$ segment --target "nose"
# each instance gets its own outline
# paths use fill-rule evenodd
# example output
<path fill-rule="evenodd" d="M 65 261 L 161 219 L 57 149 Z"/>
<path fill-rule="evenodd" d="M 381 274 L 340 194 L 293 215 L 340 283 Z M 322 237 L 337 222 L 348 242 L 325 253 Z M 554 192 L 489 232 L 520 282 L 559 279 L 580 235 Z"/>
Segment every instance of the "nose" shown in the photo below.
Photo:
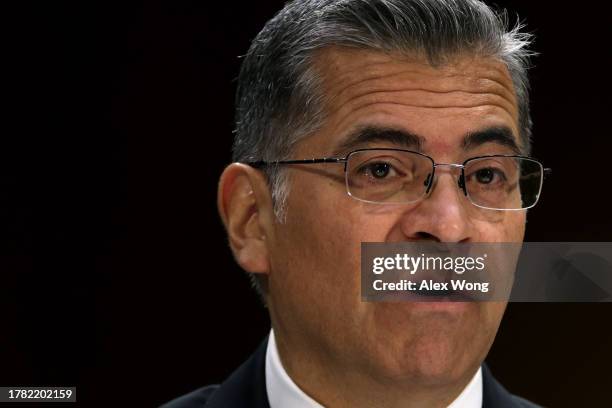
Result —
<path fill-rule="evenodd" d="M 465 184 L 465 181 L 463 177 L 463 171 L 464 165 L 460 164 L 448 163 L 438 163 L 434 165 L 434 169 L 447 167 L 449 171 L 456 170 L 461 171 L 461 172 L 457 179 L 457 184 L 463 192 L 466 197 L 467 195 Z M 425 192 L 429 193 L 432 188 L 434 184 L 435 180 L 430 183 L 432 177 L 434 177 L 434 173 L 427 176 L 425 183 L 427 185 L 428 183 L 427 191 Z M 443 170 L 437 170 L 440 172 Z"/>
<path fill-rule="evenodd" d="M 429 195 L 412 208 L 404 213 L 400 222 L 403 234 L 409 239 L 427 239 L 442 242 L 466 242 L 472 240 L 474 229 L 467 209 L 470 204 L 461 187 L 460 175 L 455 175 L 461 165 L 447 165 L 437 166 L 434 179 L 429 188 Z"/>

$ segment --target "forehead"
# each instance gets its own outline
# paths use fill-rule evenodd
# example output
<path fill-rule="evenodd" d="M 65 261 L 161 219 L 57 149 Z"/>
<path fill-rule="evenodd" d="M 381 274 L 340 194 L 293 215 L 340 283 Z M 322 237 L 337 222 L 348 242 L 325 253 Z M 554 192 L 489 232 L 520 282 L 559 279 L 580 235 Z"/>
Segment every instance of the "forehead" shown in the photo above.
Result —
<path fill-rule="evenodd" d="M 494 59 L 470 55 L 460 55 L 439 66 L 433 67 L 422 57 L 380 53 L 373 51 L 335 47 L 322 50 L 316 55 L 313 66 L 322 80 L 323 104 L 326 117 L 323 133 L 328 144 L 355 127 L 372 125 L 397 127 L 423 136 L 433 144 L 439 139 L 450 145 L 455 134 L 457 139 L 466 133 L 487 126 L 503 126 L 509 128 L 518 140 L 518 108 L 512 81 L 505 64 Z"/>

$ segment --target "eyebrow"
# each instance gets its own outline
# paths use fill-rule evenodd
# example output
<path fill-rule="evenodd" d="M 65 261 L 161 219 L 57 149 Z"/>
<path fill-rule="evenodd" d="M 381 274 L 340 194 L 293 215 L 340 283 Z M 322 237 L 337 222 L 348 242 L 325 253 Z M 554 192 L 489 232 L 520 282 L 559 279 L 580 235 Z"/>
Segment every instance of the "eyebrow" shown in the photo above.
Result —
<path fill-rule="evenodd" d="M 481 130 L 480 131 L 472 132 L 465 136 L 461 147 L 466 151 L 487 143 L 495 143 L 512 149 L 515 154 L 520 154 L 521 150 L 511 129 L 505 126 L 500 126 L 496 127 L 492 127 Z"/>
<path fill-rule="evenodd" d="M 424 143 L 424 138 L 417 135 L 401 129 L 380 127 L 376 126 L 366 126 L 357 129 L 349 134 L 334 151 L 335 155 L 343 154 L 355 149 L 374 142 L 384 142 L 418 151 L 420 151 Z"/>
<path fill-rule="evenodd" d="M 333 153 L 335 155 L 341 155 L 374 142 L 385 142 L 405 148 L 421 152 L 425 143 L 425 139 L 421 136 L 402 129 L 374 126 L 363 126 L 348 134 Z M 463 150 L 470 150 L 487 143 L 494 143 L 508 147 L 516 154 L 520 154 L 521 150 L 511 129 L 505 126 L 496 126 L 469 133 L 464 137 L 461 146 Z"/>

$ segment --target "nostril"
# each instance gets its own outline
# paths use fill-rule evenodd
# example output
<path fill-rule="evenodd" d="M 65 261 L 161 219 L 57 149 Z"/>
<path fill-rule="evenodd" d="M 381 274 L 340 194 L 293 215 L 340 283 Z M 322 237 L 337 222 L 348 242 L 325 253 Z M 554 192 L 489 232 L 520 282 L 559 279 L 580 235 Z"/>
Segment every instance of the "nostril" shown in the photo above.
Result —
<path fill-rule="evenodd" d="M 419 231 L 415 233 L 416 237 L 422 240 L 439 242 L 441 241 L 434 235 L 430 233 L 423 231 Z"/>

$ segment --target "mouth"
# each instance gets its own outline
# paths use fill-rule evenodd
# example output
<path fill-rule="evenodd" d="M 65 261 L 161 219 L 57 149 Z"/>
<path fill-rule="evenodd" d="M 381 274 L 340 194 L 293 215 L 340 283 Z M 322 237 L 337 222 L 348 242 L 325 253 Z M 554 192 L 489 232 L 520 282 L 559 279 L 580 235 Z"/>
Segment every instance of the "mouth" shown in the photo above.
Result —
<path fill-rule="evenodd" d="M 408 299 L 409 301 L 424 302 L 472 302 L 476 300 L 473 297 L 466 293 L 450 290 L 418 290 L 420 291 L 415 291 L 410 295 L 413 295 L 414 299 Z"/>

